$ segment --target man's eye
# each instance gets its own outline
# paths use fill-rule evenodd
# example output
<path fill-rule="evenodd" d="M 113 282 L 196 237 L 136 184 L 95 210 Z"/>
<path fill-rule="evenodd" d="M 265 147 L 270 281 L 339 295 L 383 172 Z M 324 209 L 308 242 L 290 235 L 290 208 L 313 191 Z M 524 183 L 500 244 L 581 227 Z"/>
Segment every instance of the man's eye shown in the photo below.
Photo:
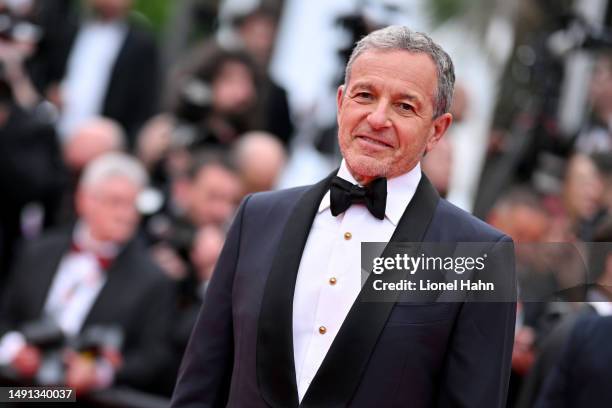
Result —
<path fill-rule="evenodd" d="M 357 98 L 362 99 L 368 100 L 372 99 L 372 95 L 368 92 L 360 92 L 355 95 Z"/>
<path fill-rule="evenodd" d="M 398 106 L 400 110 L 408 112 L 408 111 L 412 111 L 413 109 L 412 105 L 411 105 L 407 103 L 399 103 Z"/>

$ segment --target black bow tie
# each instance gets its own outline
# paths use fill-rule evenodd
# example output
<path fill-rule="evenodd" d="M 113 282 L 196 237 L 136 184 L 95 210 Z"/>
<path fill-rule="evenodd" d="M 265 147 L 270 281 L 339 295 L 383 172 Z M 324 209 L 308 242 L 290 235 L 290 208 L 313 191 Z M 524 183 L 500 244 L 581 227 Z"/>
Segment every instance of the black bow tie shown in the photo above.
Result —
<path fill-rule="evenodd" d="M 373 216 L 379 219 L 384 220 L 387 194 L 387 182 L 386 178 L 379 178 L 374 180 L 365 187 L 361 187 L 353 184 L 337 176 L 332 181 L 330 190 L 331 198 L 331 212 L 334 217 L 346 211 L 352 204 L 356 203 L 365 204 L 368 209 Z"/>

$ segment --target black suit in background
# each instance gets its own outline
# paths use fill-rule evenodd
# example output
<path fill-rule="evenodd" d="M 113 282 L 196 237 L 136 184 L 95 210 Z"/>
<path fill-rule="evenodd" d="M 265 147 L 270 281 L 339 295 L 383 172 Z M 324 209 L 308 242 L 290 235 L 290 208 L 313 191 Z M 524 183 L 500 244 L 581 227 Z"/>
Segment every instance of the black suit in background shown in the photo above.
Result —
<path fill-rule="evenodd" d="M 26 204 L 33 202 L 41 204 L 44 211 L 44 226 L 53 225 L 61 198 L 62 190 L 66 186 L 67 178 L 55 130 L 52 125 L 42 120 L 32 113 L 21 108 L 13 103 L 6 103 L 0 109 L 6 109 L 8 116 L 5 122 L 0 125 L 0 190 L 4 193 L 0 202 L 0 290 L 11 266 L 17 244 L 21 236 L 21 213 Z"/>
<path fill-rule="evenodd" d="M 100 114 L 115 120 L 123 126 L 128 138 L 128 146 L 132 149 L 135 144 L 138 131 L 143 124 L 157 112 L 160 86 L 160 65 L 158 48 L 154 36 L 146 30 L 133 22 L 127 22 L 128 30 L 112 69 Z M 65 75 L 70 52 L 78 33 L 78 28 L 75 28 L 72 34 L 68 36 L 68 52 L 57 56 L 57 60 L 53 68 L 55 72 L 60 71 Z"/>
<path fill-rule="evenodd" d="M 107 280 L 86 317 L 81 332 L 92 325 L 118 324 L 124 332 L 122 352 L 124 361 L 121 369 L 117 372 L 116 383 L 127 385 L 149 391 L 155 385 L 161 371 L 165 369 L 171 356 L 166 343 L 166 339 L 173 299 L 172 285 L 151 260 L 144 246 L 135 240 L 127 244 L 107 271 Z M 27 246 L 18 258 L 8 287 L 1 297 L 0 318 L 0 336 L 10 330 L 18 330 L 24 323 L 41 319 L 50 287 L 62 258 L 71 249 L 72 231 L 62 231 L 48 234 Z"/>
<path fill-rule="evenodd" d="M 573 329 L 560 361 L 547 381 L 535 406 L 537 408 L 607 408 L 612 407 L 612 388 L 611 384 L 612 374 L 612 316 L 604 317 L 590 315 L 578 321 Z"/>
<path fill-rule="evenodd" d="M 250 196 L 243 203 L 230 230 L 184 358 L 171 406 L 175 408 L 216 407 L 266 407 L 289 408 L 298 406 L 292 335 L 292 300 L 300 260 L 317 208 L 331 181 L 330 176 L 316 185 Z M 415 408 L 440 407 L 505 408 L 516 311 L 515 303 L 402 303 L 361 301 L 368 291 L 363 288 L 341 327 L 299 407 L 376 407 L 409 406 Z M 397 242 L 488 242 L 492 252 L 501 244 L 511 242 L 508 237 L 441 199 L 424 175 L 391 240 Z M 500 277 L 514 287 L 514 275 Z"/>
<path fill-rule="evenodd" d="M 584 305 L 580 309 L 571 311 L 559 318 L 558 322 L 545 334 L 538 347 L 539 352 L 533 365 L 522 382 L 520 390 L 515 408 L 532 408 L 541 391 L 545 381 L 553 370 L 560 359 L 568 339 L 577 321 L 586 315 L 595 315 L 596 311 L 589 305 Z"/>
<path fill-rule="evenodd" d="M 128 136 L 128 143 L 130 148 L 134 147 L 138 131 L 145 121 L 154 115 L 158 108 L 158 94 L 160 85 L 158 51 L 155 40 L 151 34 L 131 23 L 126 37 L 114 65 L 103 106 L 102 115 L 115 120 L 123 126 Z"/>

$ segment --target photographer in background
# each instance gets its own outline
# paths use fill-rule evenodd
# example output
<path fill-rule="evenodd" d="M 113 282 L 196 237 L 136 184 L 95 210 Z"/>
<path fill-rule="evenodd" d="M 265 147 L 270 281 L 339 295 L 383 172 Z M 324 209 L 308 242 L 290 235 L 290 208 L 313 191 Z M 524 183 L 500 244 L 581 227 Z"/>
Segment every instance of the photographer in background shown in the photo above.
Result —
<path fill-rule="evenodd" d="M 150 391 L 160 373 L 165 370 L 170 357 L 165 340 L 173 298 L 173 288 L 149 257 L 145 248 L 134 236 L 140 217 L 136 209 L 136 200 L 147 181 L 146 172 L 136 160 L 122 153 L 110 153 L 96 159 L 85 168 L 76 195 L 76 207 L 79 219 L 74 227 L 46 234 L 26 247 L 18 258 L 0 307 L 0 364 L 7 366 L 21 379 L 41 384 L 67 384 L 81 394 L 115 384 L 122 384 Z M 54 326 L 56 335 L 49 335 Z M 49 374 L 54 366 L 56 375 Z"/>
<path fill-rule="evenodd" d="M 0 187 L 5 194 L 0 203 L 0 291 L 10 268 L 16 244 L 23 236 L 30 237 L 36 235 L 42 228 L 53 224 L 65 177 L 61 155 L 54 129 L 51 123 L 53 111 L 49 103 L 43 102 L 34 85 L 29 73 L 27 64 L 35 54 L 42 35 L 42 29 L 0 0 Z"/>
<path fill-rule="evenodd" d="M 163 211 L 153 215 L 144 222 L 144 232 L 150 243 L 150 253 L 157 264 L 173 282 L 177 294 L 176 306 L 170 333 L 171 344 L 175 354 L 174 366 L 165 372 L 160 379 L 162 390 L 171 391 L 176 379 L 179 364 L 198 314 L 212 274 L 214 266 L 225 238 L 225 229 L 233 217 L 243 192 L 243 184 L 230 158 L 221 151 L 211 150 L 197 154 L 193 157 L 187 173 L 177 177 L 172 182 L 171 195 Z"/>
<path fill-rule="evenodd" d="M 213 43 L 205 43 L 195 49 L 182 65 L 176 69 L 171 80 L 173 88 L 170 92 L 171 104 L 180 126 L 184 126 L 185 143 L 192 146 L 209 145 L 229 146 L 245 131 L 262 128 L 262 119 L 256 109 L 259 96 L 258 77 L 254 62 L 250 56 L 244 52 L 224 49 Z"/>
<path fill-rule="evenodd" d="M 199 48 L 177 67 L 172 71 L 166 102 L 167 112 L 157 115 L 146 123 L 139 134 L 136 152 L 151 174 L 153 184 L 163 190 L 167 197 L 174 178 L 183 176 L 188 170 L 192 155 L 197 155 L 199 151 L 208 151 L 213 147 L 217 150 L 227 150 L 247 131 L 261 128 L 261 117 L 256 108 L 260 96 L 258 92 L 256 71 L 252 61 L 247 54 L 239 51 L 227 51 L 214 44 L 210 43 Z"/>
<path fill-rule="evenodd" d="M 188 276 L 184 279 L 178 282 L 177 312 L 173 319 L 170 335 L 170 341 L 175 357 L 172 366 L 165 373 L 160 382 L 170 394 L 175 384 L 180 362 L 189 340 L 190 336 L 203 302 L 219 256 L 225 240 L 225 232 L 221 229 L 212 225 L 200 227 L 194 235 L 189 252 L 189 261 L 191 269 Z"/>
<path fill-rule="evenodd" d="M 190 251 L 198 229 L 208 226 L 225 229 L 231 220 L 243 193 L 243 186 L 233 163 L 229 157 L 220 151 L 211 150 L 194 156 L 186 173 L 176 177 L 172 182 L 171 195 L 165 209 L 146 220 L 144 230 L 152 245 L 151 249 L 154 259 L 171 278 L 179 282 L 189 278 L 194 268 L 190 258 Z"/>
<path fill-rule="evenodd" d="M 287 92 L 283 87 L 276 82 L 269 73 L 269 64 L 274 48 L 278 25 L 278 13 L 265 5 L 261 5 L 243 15 L 236 16 L 234 20 L 234 28 L 241 46 L 253 59 L 257 68 L 260 79 L 260 100 L 258 107 L 263 123 L 263 129 L 277 136 L 287 149 L 292 139 L 295 129 L 292 121 Z"/>

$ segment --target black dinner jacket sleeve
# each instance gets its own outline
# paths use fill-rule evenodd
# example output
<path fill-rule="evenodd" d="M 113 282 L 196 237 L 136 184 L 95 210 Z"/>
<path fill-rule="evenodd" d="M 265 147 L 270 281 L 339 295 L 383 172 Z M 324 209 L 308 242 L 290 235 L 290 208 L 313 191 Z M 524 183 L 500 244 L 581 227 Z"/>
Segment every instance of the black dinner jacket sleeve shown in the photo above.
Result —
<path fill-rule="evenodd" d="M 204 303 L 188 344 L 179 373 L 171 404 L 172 408 L 207 407 L 224 407 L 227 403 L 232 370 L 234 349 L 232 317 L 232 288 L 239 252 L 244 211 L 250 195 L 243 202 L 228 233 L 223 249 L 219 258 L 205 298 Z"/>

